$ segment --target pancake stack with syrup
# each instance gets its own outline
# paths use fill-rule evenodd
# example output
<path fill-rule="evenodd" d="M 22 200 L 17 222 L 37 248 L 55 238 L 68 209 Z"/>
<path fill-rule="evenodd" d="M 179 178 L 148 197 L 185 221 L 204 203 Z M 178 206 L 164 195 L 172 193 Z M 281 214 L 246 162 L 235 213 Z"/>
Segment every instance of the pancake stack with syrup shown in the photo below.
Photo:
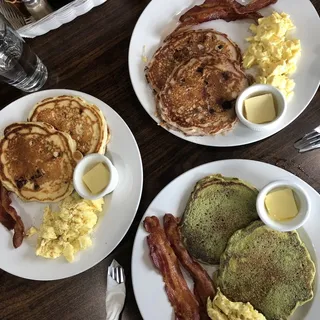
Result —
<path fill-rule="evenodd" d="M 62 200 L 73 192 L 73 172 L 77 163 L 84 155 L 92 153 L 104 153 L 109 139 L 108 127 L 105 119 L 99 108 L 78 97 L 68 96 L 60 96 L 46 99 L 36 104 L 31 111 L 27 122 L 13 123 L 4 129 L 4 136 L 0 140 L 0 181 L 7 190 L 13 192 L 24 201 L 55 202 Z"/>
<path fill-rule="evenodd" d="M 173 35 L 166 39 L 161 47 L 157 50 L 145 71 L 147 79 L 154 92 L 157 105 L 157 115 L 160 120 L 161 125 L 182 132 L 186 135 L 214 135 L 232 129 L 237 120 L 234 108 L 234 103 L 239 94 L 249 85 L 248 79 L 241 67 L 242 59 L 240 48 L 224 34 L 211 29 L 204 30 L 189 30 Z"/>

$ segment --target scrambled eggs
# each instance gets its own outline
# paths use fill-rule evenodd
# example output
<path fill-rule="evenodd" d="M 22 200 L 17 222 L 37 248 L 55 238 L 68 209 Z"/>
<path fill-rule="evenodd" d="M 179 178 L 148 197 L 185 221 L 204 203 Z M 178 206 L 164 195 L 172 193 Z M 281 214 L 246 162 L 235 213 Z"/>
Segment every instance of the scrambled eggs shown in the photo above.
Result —
<path fill-rule="evenodd" d="M 74 261 L 74 256 L 78 251 L 86 249 L 92 245 L 92 241 L 90 235 L 98 219 L 97 213 L 101 212 L 104 204 L 103 198 L 96 200 L 85 200 L 81 198 L 76 194 L 74 194 L 64 199 L 60 206 L 59 211 L 53 212 L 50 207 L 46 207 L 44 213 L 43 222 L 40 227 L 36 252 L 36 255 L 51 259 L 54 259 L 62 255 L 70 262 Z"/>
<path fill-rule="evenodd" d="M 219 287 L 217 293 L 212 302 L 208 297 L 207 306 L 207 312 L 209 317 L 213 320 L 236 320 L 240 319 L 245 320 L 267 320 L 264 316 L 253 308 L 253 307 L 250 303 L 234 302 L 227 299 L 221 292 Z"/>
<path fill-rule="evenodd" d="M 31 227 L 30 229 L 26 231 L 26 236 L 29 237 L 30 237 L 37 233 L 38 231 L 35 227 Z"/>
<path fill-rule="evenodd" d="M 255 36 L 245 39 L 251 44 L 244 55 L 243 64 L 245 68 L 250 68 L 255 65 L 259 65 L 260 73 L 256 79 L 258 83 L 273 85 L 282 91 L 288 100 L 293 96 L 293 90 L 295 86 L 294 81 L 288 77 L 296 71 L 297 61 L 301 54 L 301 47 L 300 40 L 292 40 L 287 37 L 287 32 L 295 28 L 288 14 L 274 12 L 271 16 L 265 17 L 258 20 L 258 25 L 251 24 L 250 29 Z"/>

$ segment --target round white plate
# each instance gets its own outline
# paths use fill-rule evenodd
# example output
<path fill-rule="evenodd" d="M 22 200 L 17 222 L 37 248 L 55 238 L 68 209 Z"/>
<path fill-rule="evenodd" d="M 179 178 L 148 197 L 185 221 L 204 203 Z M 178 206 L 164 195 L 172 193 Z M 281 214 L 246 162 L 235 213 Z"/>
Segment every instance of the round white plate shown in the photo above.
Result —
<path fill-rule="evenodd" d="M 143 178 L 142 163 L 140 153 L 135 139 L 127 125 L 116 112 L 104 102 L 85 93 L 69 90 L 62 90 L 58 89 L 39 92 L 28 95 L 12 103 L 0 111 L 0 135 L 8 124 L 19 121 L 26 121 L 28 115 L 33 106 L 42 99 L 60 95 L 70 95 L 79 96 L 99 107 L 106 118 L 111 131 L 111 140 L 108 146 L 107 156 L 112 160 L 119 173 L 119 184 L 113 193 L 105 197 L 105 204 L 103 212 L 99 217 L 99 221 L 93 234 L 93 247 L 78 253 L 74 262 L 69 264 L 63 257 L 54 260 L 49 260 L 35 255 L 36 236 L 25 238 L 21 248 L 14 249 L 12 245 L 12 234 L 0 225 L 0 268 L 10 273 L 24 278 L 36 280 L 53 280 L 65 278 L 78 274 L 92 267 L 110 254 L 123 238 L 130 226 L 135 216 L 141 197 Z M 12 195 L 14 206 L 24 222 L 26 229 L 32 226 L 39 226 L 42 221 L 44 204 L 33 202 L 26 204 Z"/>
<path fill-rule="evenodd" d="M 169 302 L 165 292 L 162 277 L 151 261 L 149 254 L 149 249 L 146 242 L 146 237 L 148 234 L 144 229 L 142 223 L 146 216 L 158 216 L 161 222 L 165 213 L 171 213 L 176 216 L 181 216 L 184 210 L 191 192 L 196 182 L 207 175 L 219 173 L 225 176 L 237 177 L 250 183 L 259 189 L 261 189 L 267 184 L 275 180 L 288 180 L 294 182 L 303 188 L 308 193 L 312 205 L 310 217 L 304 227 L 299 229 L 299 234 L 306 245 L 316 266 L 319 267 L 320 263 L 320 236 L 319 232 L 320 220 L 319 210 L 320 204 L 320 196 L 316 191 L 303 181 L 292 174 L 275 166 L 261 162 L 246 160 L 223 160 L 202 165 L 187 172 L 178 177 L 165 187 L 157 196 L 153 201 L 147 210 L 142 220 L 137 232 L 133 248 L 132 263 L 132 274 L 133 288 L 137 303 L 143 319 L 148 320 L 168 320 L 174 319 L 173 310 Z M 319 274 L 317 271 L 314 291 L 315 295 L 312 301 L 297 309 L 290 320 L 314 320 L 319 318 L 320 309 L 319 298 L 320 300 Z M 215 269 L 214 267 L 206 268 L 211 275 Z M 186 280 L 191 284 L 190 278 L 184 273 Z"/>
<path fill-rule="evenodd" d="M 297 28 L 293 36 L 301 40 L 302 50 L 302 56 L 298 64 L 298 68 L 293 78 L 296 82 L 295 94 L 289 105 L 288 111 L 282 122 L 273 130 L 266 132 L 253 132 L 239 122 L 231 132 L 221 135 L 214 136 L 194 137 L 186 136 L 176 131 L 168 130 L 175 135 L 190 142 L 204 145 L 224 147 L 248 144 L 261 140 L 274 134 L 284 128 L 297 118 L 310 102 L 318 88 L 320 76 L 320 64 L 318 63 L 320 51 L 320 38 L 314 35 L 320 34 L 320 20 L 317 12 L 309 0 L 294 1 L 290 0 L 279 0 L 276 4 L 260 11 L 264 15 L 269 15 L 274 10 L 290 14 L 293 21 Z M 205 0 L 152 0 L 140 17 L 132 34 L 129 52 L 129 70 L 132 83 L 135 92 L 142 105 L 148 113 L 155 121 L 159 122 L 155 115 L 155 101 L 154 96 L 145 78 L 144 69 L 146 64 L 141 57 L 145 54 L 149 61 L 167 35 L 175 29 L 181 12 L 197 4 L 201 4 Z M 228 35 L 231 39 L 235 41 L 243 51 L 247 46 L 245 38 L 251 35 L 248 29 L 252 21 L 248 20 L 229 22 L 217 20 L 202 24 L 199 28 L 213 28 Z"/>

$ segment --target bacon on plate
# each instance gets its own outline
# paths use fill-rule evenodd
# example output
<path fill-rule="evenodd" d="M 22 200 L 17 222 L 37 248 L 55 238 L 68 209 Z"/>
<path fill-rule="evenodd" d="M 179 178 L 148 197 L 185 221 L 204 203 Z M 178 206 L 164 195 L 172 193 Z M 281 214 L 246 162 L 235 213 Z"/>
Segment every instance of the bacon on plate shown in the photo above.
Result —
<path fill-rule="evenodd" d="M 150 234 L 146 237 L 150 252 L 150 256 L 155 266 L 161 272 L 165 285 L 165 289 L 170 302 L 174 309 L 176 319 L 183 320 L 196 320 L 200 319 L 199 310 L 199 305 L 193 294 L 188 287 L 180 269 L 178 260 L 166 237 L 166 234 L 161 226 L 158 218 L 154 216 L 148 217 L 144 220 L 144 228 Z"/>
<path fill-rule="evenodd" d="M 14 248 L 18 248 L 22 244 L 25 231 L 23 222 L 21 218 L 17 213 L 15 209 L 11 205 L 11 201 L 9 193 L 3 186 L 0 181 L 0 222 L 9 230 L 14 230 L 13 240 L 13 244 Z"/>
<path fill-rule="evenodd" d="M 179 220 L 171 214 L 166 214 L 164 217 L 164 230 L 173 250 L 178 258 L 183 267 L 186 269 L 194 281 L 194 287 L 195 295 L 199 300 L 200 308 L 203 314 L 207 315 L 206 310 L 207 301 L 208 297 L 213 298 L 215 294 L 215 290 L 211 279 L 205 269 L 196 261 L 192 258 L 186 249 L 183 245 L 179 228 Z M 207 316 L 205 318 L 209 319 Z"/>
<path fill-rule="evenodd" d="M 180 17 L 179 21 L 185 26 L 190 25 L 194 25 L 209 21 L 220 19 L 227 21 L 232 21 L 242 19 L 252 19 L 256 20 L 262 16 L 258 12 L 252 11 L 239 13 L 240 10 L 244 10 L 245 6 L 238 3 L 236 4 L 231 0 L 205 0 L 203 4 L 194 6 Z M 237 8 L 237 11 L 234 9 Z"/>
<path fill-rule="evenodd" d="M 0 202 L 0 223 L 8 229 L 9 231 L 14 229 L 15 222 L 11 216 L 6 212 Z"/>

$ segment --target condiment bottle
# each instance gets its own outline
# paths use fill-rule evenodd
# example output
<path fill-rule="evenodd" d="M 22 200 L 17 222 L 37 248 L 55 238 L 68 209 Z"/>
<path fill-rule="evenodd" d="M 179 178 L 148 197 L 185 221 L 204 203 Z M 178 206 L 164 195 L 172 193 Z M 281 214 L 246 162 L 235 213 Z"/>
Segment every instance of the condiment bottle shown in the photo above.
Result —
<path fill-rule="evenodd" d="M 26 8 L 31 15 L 33 17 L 37 20 L 39 20 L 44 17 L 53 12 L 52 8 L 51 7 L 46 0 L 23 0 L 24 4 L 25 4 Z"/>

